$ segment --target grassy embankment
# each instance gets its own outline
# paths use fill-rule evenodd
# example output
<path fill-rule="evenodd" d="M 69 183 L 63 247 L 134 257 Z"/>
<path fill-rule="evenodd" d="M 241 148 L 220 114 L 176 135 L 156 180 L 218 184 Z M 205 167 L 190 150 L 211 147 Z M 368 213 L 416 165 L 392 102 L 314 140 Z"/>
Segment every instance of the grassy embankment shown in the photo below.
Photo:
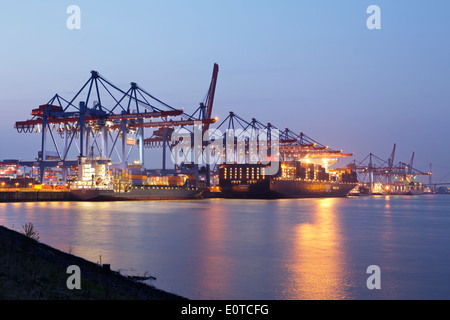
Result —
<path fill-rule="evenodd" d="M 129 279 L 114 271 L 107 271 L 99 265 L 43 244 L 29 236 L 0 226 L 0 299 L 53 300 L 109 300 L 113 299 L 126 300 L 163 300 L 182 299 L 184 298 Z M 78 265 L 81 272 L 81 289 L 68 289 L 66 283 L 71 274 L 66 273 L 69 265 Z"/>

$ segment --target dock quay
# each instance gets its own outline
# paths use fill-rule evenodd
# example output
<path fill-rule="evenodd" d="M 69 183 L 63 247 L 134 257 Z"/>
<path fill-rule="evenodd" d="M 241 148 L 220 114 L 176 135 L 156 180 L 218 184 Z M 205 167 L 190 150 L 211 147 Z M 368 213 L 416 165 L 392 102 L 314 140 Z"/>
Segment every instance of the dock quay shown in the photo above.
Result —
<path fill-rule="evenodd" d="M 4 191 L 0 191 L 0 202 L 29 202 L 52 201 L 71 201 L 71 196 L 69 191 L 64 191 L 42 190 L 35 190 L 31 189 L 29 190 L 18 190 Z"/>

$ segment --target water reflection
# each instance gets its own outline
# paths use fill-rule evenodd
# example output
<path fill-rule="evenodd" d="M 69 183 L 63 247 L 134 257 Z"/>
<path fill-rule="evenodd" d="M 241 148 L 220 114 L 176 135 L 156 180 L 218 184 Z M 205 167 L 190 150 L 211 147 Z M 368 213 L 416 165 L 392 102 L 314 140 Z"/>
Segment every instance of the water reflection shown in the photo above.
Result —
<path fill-rule="evenodd" d="M 0 225 L 20 231 L 27 221 L 33 222 L 40 234 L 41 241 L 66 252 L 72 246 L 75 254 L 95 263 L 101 254 L 103 263 L 111 263 L 114 270 L 133 268 L 141 274 L 146 271 L 157 278 L 153 286 L 193 299 L 307 299 L 442 298 L 449 298 L 450 231 L 450 197 L 444 195 L 428 197 L 358 197 L 350 199 L 308 199 L 263 201 L 210 199 L 198 201 L 169 201 L 118 203 L 0 203 Z M 382 290 L 375 291 L 366 289 L 366 268 L 374 263 L 382 269 Z"/>
<path fill-rule="evenodd" d="M 337 215 L 335 203 L 340 200 L 330 198 L 315 200 L 314 204 L 311 208 L 312 223 L 304 223 L 297 225 L 294 231 L 293 257 L 292 274 L 292 286 L 288 287 L 289 293 L 289 299 L 346 299 L 345 284 L 345 252 L 343 246 L 339 221 Z"/>
<path fill-rule="evenodd" d="M 229 223 L 226 212 L 224 212 L 224 207 L 220 205 L 220 200 L 212 200 L 207 207 L 201 208 L 199 213 L 201 216 L 201 223 L 195 224 L 196 229 L 194 242 L 197 247 L 196 251 L 202 253 L 194 262 L 195 267 L 193 271 L 198 279 L 196 294 L 196 298 L 205 298 L 201 295 L 207 292 L 219 297 L 232 296 L 229 285 L 232 280 L 232 271 L 231 260 L 226 254 L 227 251 L 226 246 L 226 230 L 229 230 Z"/>

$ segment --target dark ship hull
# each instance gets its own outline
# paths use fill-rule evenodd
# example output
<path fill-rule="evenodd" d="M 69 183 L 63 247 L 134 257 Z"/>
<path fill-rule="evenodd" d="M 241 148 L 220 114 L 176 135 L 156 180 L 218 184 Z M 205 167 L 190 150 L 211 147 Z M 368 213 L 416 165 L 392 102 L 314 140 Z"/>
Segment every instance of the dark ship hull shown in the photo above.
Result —
<path fill-rule="evenodd" d="M 265 199 L 288 198 L 303 198 L 326 197 L 346 197 L 349 193 L 357 184 L 351 183 L 338 183 L 317 181 L 295 180 L 278 180 L 275 178 L 253 184 L 228 185 L 222 184 L 221 186 L 221 190 L 224 196 L 230 198 L 256 198 Z"/>
<path fill-rule="evenodd" d="M 353 183 L 339 183 L 333 182 L 311 181 L 305 181 L 275 180 L 271 180 L 270 191 L 281 198 L 317 197 L 346 197 L 352 189 L 357 185 Z"/>
<path fill-rule="evenodd" d="M 255 198 L 266 199 L 289 198 L 306 198 L 329 197 L 346 197 L 357 184 L 353 174 L 351 176 L 341 175 L 341 182 L 335 180 L 331 180 L 328 175 L 320 175 L 321 179 L 310 179 L 319 176 L 311 174 L 310 178 L 298 177 L 292 177 L 288 178 L 277 175 L 273 176 L 265 176 L 261 174 L 263 166 L 259 165 L 223 165 L 219 170 L 219 183 L 220 189 L 224 197 L 231 198 Z"/>
<path fill-rule="evenodd" d="M 71 196 L 73 200 L 84 201 L 121 201 L 154 200 L 179 200 L 196 199 L 201 198 L 204 192 L 204 188 L 193 188 L 172 186 L 174 187 L 166 186 L 144 186 L 142 187 L 136 186 L 125 192 L 123 191 L 117 192 L 113 190 L 89 189 L 79 189 L 71 190 Z"/>

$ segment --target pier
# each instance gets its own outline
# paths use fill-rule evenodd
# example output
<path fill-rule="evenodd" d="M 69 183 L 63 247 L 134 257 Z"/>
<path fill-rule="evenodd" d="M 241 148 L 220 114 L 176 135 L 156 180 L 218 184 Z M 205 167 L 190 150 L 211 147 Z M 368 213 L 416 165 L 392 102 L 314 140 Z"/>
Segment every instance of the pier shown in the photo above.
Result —
<path fill-rule="evenodd" d="M 69 191 L 53 191 L 49 190 L 21 189 L 14 189 L 10 190 L 0 190 L 0 202 L 29 202 L 52 201 L 67 201 L 71 200 L 71 196 Z"/>

